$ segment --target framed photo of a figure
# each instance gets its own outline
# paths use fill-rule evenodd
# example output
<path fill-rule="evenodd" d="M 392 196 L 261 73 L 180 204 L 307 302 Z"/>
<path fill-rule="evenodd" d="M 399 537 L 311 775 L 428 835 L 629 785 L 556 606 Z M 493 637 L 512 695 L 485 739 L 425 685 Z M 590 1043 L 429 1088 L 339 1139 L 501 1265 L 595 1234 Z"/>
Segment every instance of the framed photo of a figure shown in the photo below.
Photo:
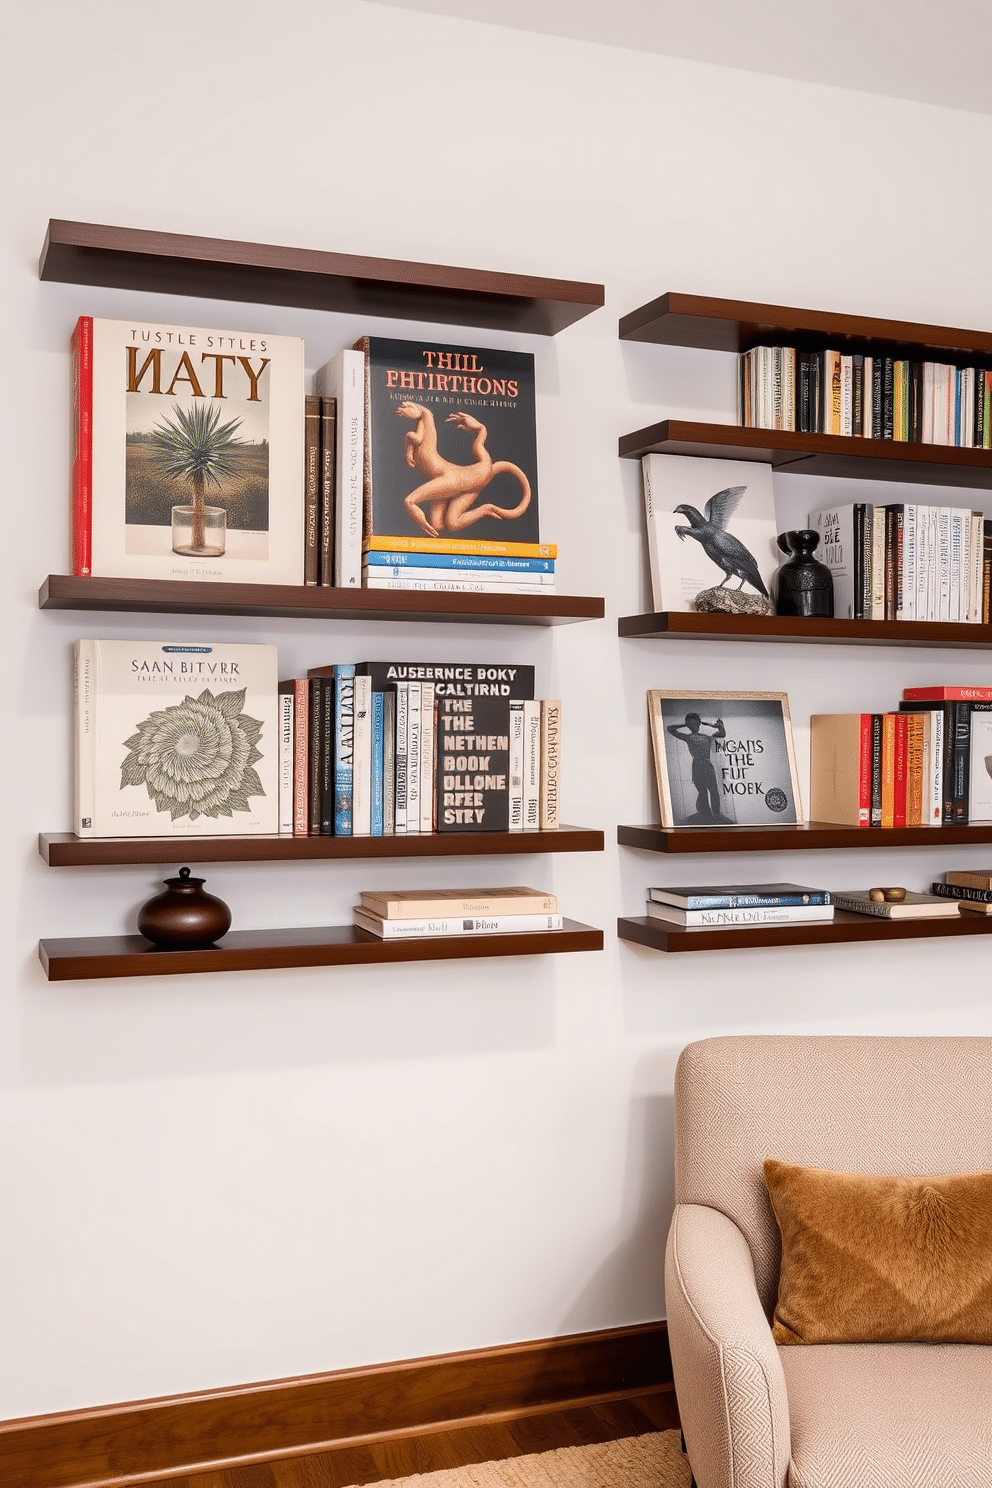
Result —
<path fill-rule="evenodd" d="M 662 826 L 670 828 L 691 827 L 797 825 L 803 823 L 788 698 L 784 693 L 649 690 L 648 703 Z"/>

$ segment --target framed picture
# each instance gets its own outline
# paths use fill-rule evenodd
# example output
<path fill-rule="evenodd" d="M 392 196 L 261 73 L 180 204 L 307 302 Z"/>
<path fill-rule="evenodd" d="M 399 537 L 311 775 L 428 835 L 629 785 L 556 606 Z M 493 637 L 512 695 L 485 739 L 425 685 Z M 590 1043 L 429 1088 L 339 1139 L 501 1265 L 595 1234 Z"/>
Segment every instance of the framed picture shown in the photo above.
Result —
<path fill-rule="evenodd" d="M 697 692 L 649 690 L 648 700 L 662 827 L 795 825 L 803 823 L 787 694 L 770 692 Z"/>

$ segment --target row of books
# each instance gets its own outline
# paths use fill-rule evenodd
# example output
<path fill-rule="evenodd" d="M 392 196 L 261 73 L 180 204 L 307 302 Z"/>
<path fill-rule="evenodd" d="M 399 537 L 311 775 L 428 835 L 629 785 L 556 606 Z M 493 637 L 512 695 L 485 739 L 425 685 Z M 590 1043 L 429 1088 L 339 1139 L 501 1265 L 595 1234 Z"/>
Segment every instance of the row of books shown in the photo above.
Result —
<path fill-rule="evenodd" d="M 648 917 L 679 928 L 715 929 L 783 924 L 832 922 L 835 909 L 887 919 L 954 918 L 961 912 L 992 913 L 992 872 L 948 871 L 943 882 L 933 882 L 929 894 L 906 890 L 870 890 L 829 891 L 788 883 L 711 885 L 687 887 L 650 887 L 646 906 Z"/>
<path fill-rule="evenodd" d="M 946 364 L 889 355 L 844 354 L 834 350 L 806 351 L 788 347 L 758 346 L 739 357 L 738 414 L 742 426 L 962 447 L 992 448 L 992 370 Z"/>
<path fill-rule="evenodd" d="M 834 615 L 840 618 L 989 624 L 992 589 L 992 523 L 978 511 L 905 502 L 878 507 L 862 502 L 824 508 L 808 514 L 808 525 L 821 536 L 816 556 L 830 567 L 834 583 Z"/>
<path fill-rule="evenodd" d="M 560 826 L 561 701 L 533 698 L 533 667 L 367 662 L 313 668 L 307 677 L 280 682 L 279 830 L 297 835 L 407 835 L 416 833 L 553 830 Z"/>
<path fill-rule="evenodd" d="M 897 712 L 813 715 L 810 722 L 810 804 L 812 820 L 867 827 L 943 826 L 992 821 L 992 689 L 947 687 L 907 689 Z"/>
<path fill-rule="evenodd" d="M 356 927 L 383 940 L 399 940 L 459 936 L 547 932 L 562 929 L 564 924 L 556 896 L 523 885 L 482 889 L 430 889 L 399 891 L 363 891 L 353 913 Z"/>
<path fill-rule="evenodd" d="M 303 339 L 197 327 L 114 321 L 83 315 L 72 333 L 72 564 L 75 575 L 300 585 L 540 594 L 553 590 L 556 548 L 540 541 L 534 360 L 530 353 L 366 337 L 319 369 L 307 391 Z"/>

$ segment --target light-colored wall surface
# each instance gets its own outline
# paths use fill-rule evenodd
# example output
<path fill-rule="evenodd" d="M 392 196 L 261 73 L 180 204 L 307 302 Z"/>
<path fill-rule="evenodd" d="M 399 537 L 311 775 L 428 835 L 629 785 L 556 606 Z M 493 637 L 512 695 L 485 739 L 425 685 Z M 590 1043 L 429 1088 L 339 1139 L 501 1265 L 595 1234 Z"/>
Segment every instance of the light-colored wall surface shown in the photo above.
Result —
<path fill-rule="evenodd" d="M 663 1314 L 661 1255 L 670 1202 L 670 1088 L 675 1057 L 688 1039 L 729 1030 L 989 1032 L 987 944 L 931 942 L 669 958 L 616 943 L 615 916 L 640 913 L 648 883 L 788 877 L 838 888 L 899 881 L 920 889 L 943 867 L 986 859 L 985 849 L 673 860 L 616 848 L 614 826 L 655 817 L 643 696 L 650 685 L 788 690 L 804 779 L 809 712 L 893 708 L 904 684 L 988 680 L 977 654 L 617 641 L 615 616 L 647 609 L 637 467 L 616 461 L 616 436 L 672 411 L 732 419 L 732 359 L 617 342 L 617 316 L 670 288 L 989 328 L 989 118 L 360 3 L 206 3 L 193 10 L 65 2 L 8 17 L 3 250 L 4 742 L 2 1060 L 2 1415 L 6 1417 L 629 1323 Z M 561 544 L 560 589 L 606 594 L 607 620 L 554 630 L 330 625 L 39 613 L 34 595 L 45 573 L 67 571 L 68 336 L 79 312 L 304 334 L 311 367 L 366 329 L 419 334 L 415 326 L 40 284 L 35 265 L 49 216 L 604 281 L 608 306 L 551 341 L 465 331 L 462 342 L 516 345 L 537 353 L 543 535 Z M 604 855 L 368 864 L 213 866 L 206 875 L 243 927 L 342 922 L 361 887 L 529 882 L 554 888 L 568 914 L 606 929 L 602 955 L 47 985 L 36 957 L 38 937 L 124 931 L 161 876 L 157 869 L 53 871 L 36 854 L 36 832 L 69 827 L 69 651 L 79 634 L 275 641 L 283 676 L 326 661 L 397 657 L 534 662 L 542 692 L 565 700 L 565 819 L 606 830 Z M 776 486 L 783 527 L 842 492 L 841 483 L 794 479 Z"/>

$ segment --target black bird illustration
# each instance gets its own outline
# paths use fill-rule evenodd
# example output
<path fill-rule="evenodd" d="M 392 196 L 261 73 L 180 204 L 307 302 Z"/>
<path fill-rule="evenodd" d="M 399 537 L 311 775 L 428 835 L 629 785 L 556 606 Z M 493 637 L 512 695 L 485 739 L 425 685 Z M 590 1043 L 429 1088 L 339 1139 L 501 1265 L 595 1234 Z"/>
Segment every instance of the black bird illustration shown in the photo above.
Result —
<path fill-rule="evenodd" d="M 724 572 L 724 578 L 718 587 L 724 587 L 733 576 L 739 577 L 741 590 L 746 582 L 762 596 L 769 597 L 753 555 L 742 542 L 725 529 L 746 491 L 747 486 L 734 486 L 719 491 L 707 502 L 704 515 L 688 504 L 679 505 L 673 510 L 689 519 L 690 526 L 676 526 L 675 532 L 683 542 L 687 536 L 696 539 L 712 562 Z"/>

